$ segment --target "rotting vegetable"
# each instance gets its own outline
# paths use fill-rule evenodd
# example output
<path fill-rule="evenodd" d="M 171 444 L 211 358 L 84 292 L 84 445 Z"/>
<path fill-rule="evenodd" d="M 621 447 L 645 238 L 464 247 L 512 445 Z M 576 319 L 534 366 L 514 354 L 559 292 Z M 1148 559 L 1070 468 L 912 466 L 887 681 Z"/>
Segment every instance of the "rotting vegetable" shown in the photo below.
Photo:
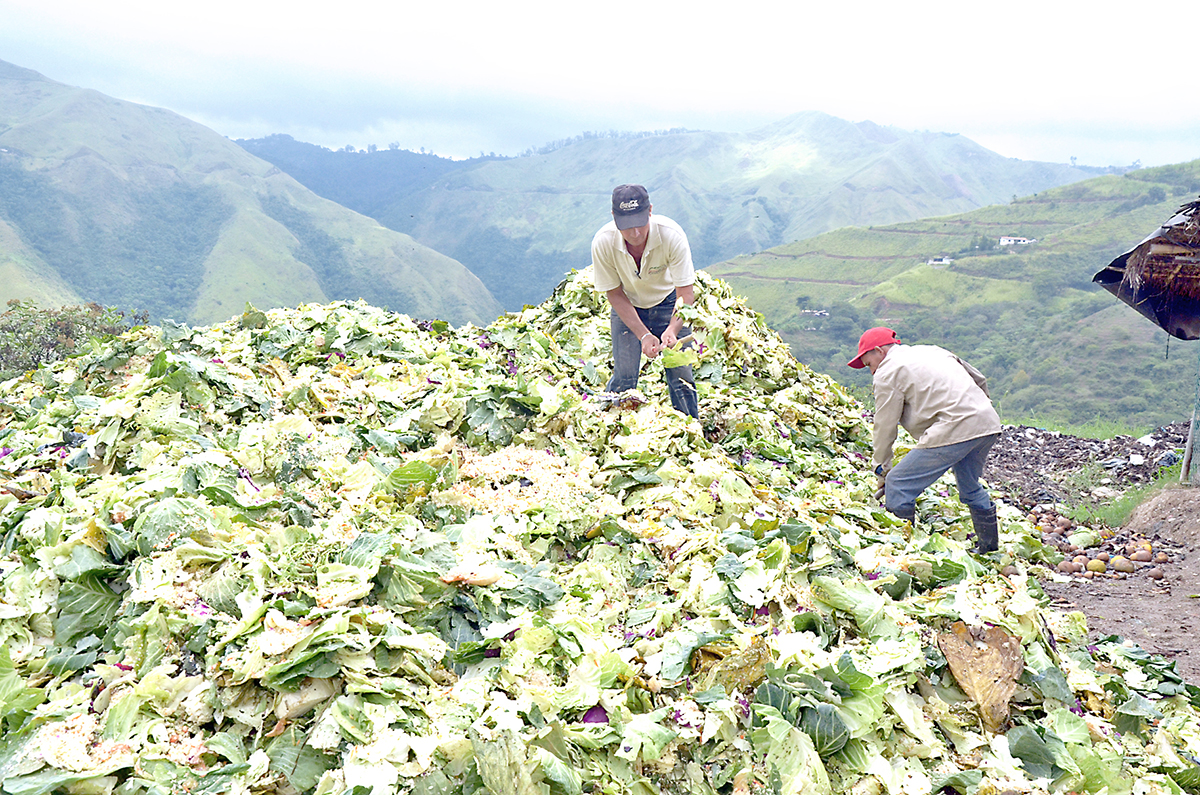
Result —
<path fill-rule="evenodd" d="M 1165 663 L 1113 638 L 1088 647 L 1082 615 L 1052 612 L 1025 564 L 1061 559 L 1015 510 L 1001 516 L 1004 576 L 965 552 L 967 525 L 950 486 L 927 494 L 915 529 L 872 506 L 862 408 L 835 383 L 795 362 L 784 343 L 722 283 L 699 273 L 696 306 L 680 309 L 695 335 L 701 422 L 672 411 L 659 379 L 645 378 L 645 395 L 604 396 L 607 318 L 586 270 L 569 277 L 544 304 L 502 317 L 486 328 L 452 328 L 350 303 L 258 312 L 209 328 L 143 328 L 0 386 L 4 490 L 0 497 L 0 791 L 8 794 L 193 792 L 365 793 L 930 792 L 1195 792 L 1200 778 L 1200 692 Z M 971 637 L 1004 639 L 1004 703 L 976 704 L 956 667 L 989 658 L 938 639 Z"/>

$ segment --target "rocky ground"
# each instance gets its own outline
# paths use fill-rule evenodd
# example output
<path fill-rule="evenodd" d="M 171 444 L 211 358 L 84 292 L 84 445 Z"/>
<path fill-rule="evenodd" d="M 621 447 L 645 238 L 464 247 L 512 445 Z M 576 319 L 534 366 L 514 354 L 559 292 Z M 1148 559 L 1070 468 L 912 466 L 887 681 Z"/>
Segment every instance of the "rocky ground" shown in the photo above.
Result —
<path fill-rule="evenodd" d="M 1057 609 L 1084 611 L 1094 637 L 1117 635 L 1176 662 L 1176 669 L 1188 682 L 1200 683 L 1200 549 L 1200 488 L 1175 483 L 1149 495 L 1121 527 L 1107 527 L 1093 520 L 1082 524 L 1083 507 L 1113 501 L 1129 490 L 1152 483 L 1163 468 L 1179 461 L 1186 443 L 1188 422 L 1167 425 L 1141 438 L 1118 436 L 1108 440 L 1094 440 L 1023 426 L 1008 426 L 992 451 L 985 476 L 1005 501 L 1022 509 L 1043 532 L 1043 541 L 1058 548 L 1066 557 L 1056 570 L 1042 569 L 1037 574 Z"/>

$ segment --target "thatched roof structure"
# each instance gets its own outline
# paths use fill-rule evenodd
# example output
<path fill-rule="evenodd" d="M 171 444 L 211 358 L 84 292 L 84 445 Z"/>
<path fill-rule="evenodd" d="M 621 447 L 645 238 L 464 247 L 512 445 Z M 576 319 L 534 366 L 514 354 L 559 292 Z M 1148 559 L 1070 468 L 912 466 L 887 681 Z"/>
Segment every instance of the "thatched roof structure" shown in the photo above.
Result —
<path fill-rule="evenodd" d="M 1185 340 L 1200 339 L 1200 199 L 1181 207 L 1174 216 L 1135 247 L 1113 260 L 1109 265 L 1094 276 L 1093 280 L 1175 337 Z"/>

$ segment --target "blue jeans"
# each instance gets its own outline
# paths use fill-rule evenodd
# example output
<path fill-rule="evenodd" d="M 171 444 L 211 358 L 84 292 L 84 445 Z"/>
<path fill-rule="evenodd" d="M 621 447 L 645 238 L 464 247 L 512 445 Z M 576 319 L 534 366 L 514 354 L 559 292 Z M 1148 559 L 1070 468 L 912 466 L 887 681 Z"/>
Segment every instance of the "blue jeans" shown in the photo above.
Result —
<path fill-rule="evenodd" d="M 610 324 L 614 365 L 613 374 L 606 387 L 607 392 L 620 392 L 636 388 L 640 372 L 642 353 L 641 341 L 627 328 L 614 309 L 610 317 Z M 665 369 L 665 376 L 672 405 L 677 411 L 699 418 L 698 400 L 691 366 L 685 366 Z M 660 338 L 667 328 L 673 316 L 677 293 L 672 292 L 658 305 L 648 308 L 636 308 L 637 313 L 650 332 Z M 678 332 L 681 338 L 691 332 L 685 327 Z"/>
<path fill-rule="evenodd" d="M 979 482 L 987 456 L 1000 434 L 994 434 L 962 442 L 933 448 L 913 448 L 886 476 L 885 506 L 888 511 L 903 518 L 913 518 L 917 497 L 947 471 L 953 468 L 959 491 L 959 500 L 971 508 L 985 510 L 992 508 L 992 503 L 986 491 Z"/>

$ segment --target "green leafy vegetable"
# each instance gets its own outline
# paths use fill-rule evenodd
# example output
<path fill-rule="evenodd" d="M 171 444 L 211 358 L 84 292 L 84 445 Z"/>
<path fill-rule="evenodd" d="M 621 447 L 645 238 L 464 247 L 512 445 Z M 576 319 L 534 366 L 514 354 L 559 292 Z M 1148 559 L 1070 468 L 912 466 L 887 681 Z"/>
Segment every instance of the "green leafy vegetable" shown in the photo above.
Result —
<path fill-rule="evenodd" d="M 240 792 L 353 793 L 813 792 L 1044 791 L 1173 792 L 1193 780 L 1200 692 L 1161 660 L 1110 638 L 1090 646 L 1080 618 L 1056 613 L 1024 574 L 1003 577 L 969 554 L 969 517 L 955 498 L 928 491 L 917 527 L 893 519 L 871 502 L 870 434 L 861 406 L 836 383 L 806 368 L 727 286 L 699 272 L 695 305 L 682 310 L 702 347 L 663 352 L 662 365 L 684 355 L 696 373 L 701 419 L 675 413 L 655 364 L 628 396 L 597 394 L 609 377 L 608 306 L 585 272 L 572 274 L 547 301 L 479 328 L 420 321 L 352 302 L 257 311 L 209 328 L 143 327 L 0 385 L 4 489 L 0 494 L 0 789 L 5 795 L 69 792 L 109 795 Z M 1002 522 L 1002 556 L 1020 572 L 1044 556 L 1019 514 Z M 1000 652 L 1000 668 L 980 664 L 981 645 Z"/>

